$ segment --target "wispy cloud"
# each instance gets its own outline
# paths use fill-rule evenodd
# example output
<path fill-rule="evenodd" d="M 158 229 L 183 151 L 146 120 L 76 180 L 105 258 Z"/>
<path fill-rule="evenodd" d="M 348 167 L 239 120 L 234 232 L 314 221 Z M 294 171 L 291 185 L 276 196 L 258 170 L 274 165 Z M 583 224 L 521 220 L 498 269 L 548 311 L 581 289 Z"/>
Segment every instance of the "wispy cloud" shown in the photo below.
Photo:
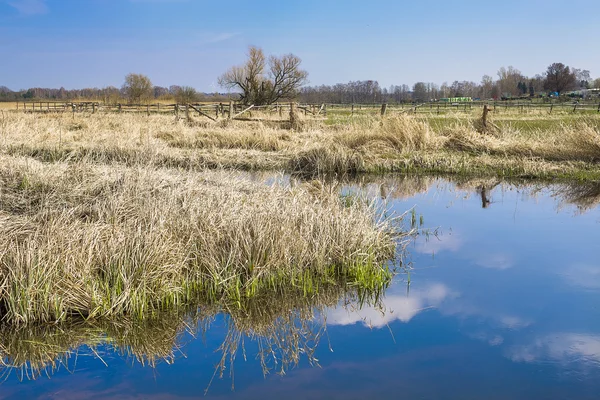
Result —
<path fill-rule="evenodd" d="M 531 362 L 552 360 L 564 363 L 572 362 L 593 364 L 597 366 L 600 365 L 600 336 L 587 334 L 573 333 L 555 333 L 534 340 L 532 344 L 511 347 L 507 353 L 507 357 L 516 362 Z"/>
<path fill-rule="evenodd" d="M 209 44 L 222 42 L 237 36 L 240 35 L 237 33 L 219 33 L 221 34 L 217 34 L 208 36 L 204 39 L 204 43 Z"/>
<path fill-rule="evenodd" d="M 45 0 L 3 0 L 6 4 L 16 9 L 20 14 L 25 15 L 30 15 L 43 14 L 48 12 L 49 10 Z"/>
<path fill-rule="evenodd" d="M 576 264 L 567 268 L 561 275 L 565 276 L 570 284 L 586 289 L 596 290 L 600 289 L 600 266 L 585 264 Z"/>

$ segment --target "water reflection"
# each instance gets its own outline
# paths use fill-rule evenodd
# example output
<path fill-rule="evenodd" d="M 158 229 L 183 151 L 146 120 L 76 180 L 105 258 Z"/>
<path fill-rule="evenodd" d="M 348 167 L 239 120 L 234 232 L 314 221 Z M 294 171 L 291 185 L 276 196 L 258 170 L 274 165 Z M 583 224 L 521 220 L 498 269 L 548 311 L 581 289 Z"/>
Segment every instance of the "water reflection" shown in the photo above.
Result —
<path fill-rule="evenodd" d="M 494 192 L 510 190 L 518 191 L 524 196 L 535 198 L 540 197 L 550 197 L 556 199 L 557 210 L 570 206 L 575 206 L 580 214 L 596 208 L 600 203 L 600 182 L 593 181 L 581 182 L 541 183 L 534 181 L 515 179 L 501 180 L 497 178 L 488 178 L 453 176 L 440 177 L 415 175 L 417 176 L 404 175 L 402 176 L 364 176 L 353 179 L 348 183 L 361 190 L 366 190 L 372 196 L 378 196 L 383 199 L 390 200 L 407 199 L 430 191 L 447 192 L 452 192 L 460 196 L 475 196 L 479 199 L 481 208 L 488 208 L 494 204 Z"/>
<path fill-rule="evenodd" d="M 77 370 L 77 360 L 83 357 L 92 357 L 109 367 L 104 355 L 114 354 L 144 366 L 154 368 L 161 363 L 172 364 L 185 353 L 186 343 L 198 337 L 205 337 L 217 319 L 221 322 L 222 338 L 221 344 L 210 350 L 221 354 L 211 378 L 229 376 L 234 383 L 234 363 L 240 354 L 245 359 L 251 355 L 258 360 L 263 374 L 274 372 L 284 374 L 304 360 L 313 366 L 319 365 L 314 353 L 327 330 L 326 320 L 316 316 L 327 314 L 327 310 L 333 307 L 344 310 L 383 312 L 382 299 L 389 281 L 384 281 L 367 288 L 341 277 L 337 281 L 328 276 L 310 296 L 306 294 L 301 284 L 279 285 L 272 290 L 264 289 L 251 298 L 242 297 L 238 303 L 230 304 L 206 300 L 199 307 L 178 312 L 161 314 L 145 320 L 97 321 L 72 320 L 67 323 L 19 326 L 0 326 L 0 351 L 2 370 L 2 379 L 7 380 L 12 376 L 21 381 L 48 377 L 63 370 L 70 372 Z M 258 350 L 253 355 L 246 353 L 246 341 L 251 341 Z"/>
<path fill-rule="evenodd" d="M 525 362 L 529 363 L 547 360 L 554 360 L 561 363 L 573 363 L 584 364 L 581 366 L 600 366 L 600 335 L 595 335 L 575 333 L 562 333 L 558 332 L 535 339 L 531 344 L 515 346 L 513 346 L 507 350 L 507 357 L 516 362 Z"/>
<path fill-rule="evenodd" d="M 349 325 L 360 323 L 371 328 L 381 328 L 395 321 L 408 322 L 421 312 L 438 307 L 445 299 L 453 295 L 449 288 L 443 284 L 438 283 L 436 284 L 431 284 L 423 289 L 413 290 L 404 295 L 394 294 L 386 296 L 376 307 L 370 305 L 358 308 L 346 307 L 341 308 L 337 307 L 329 310 L 326 314 L 326 320 L 331 325 Z"/>

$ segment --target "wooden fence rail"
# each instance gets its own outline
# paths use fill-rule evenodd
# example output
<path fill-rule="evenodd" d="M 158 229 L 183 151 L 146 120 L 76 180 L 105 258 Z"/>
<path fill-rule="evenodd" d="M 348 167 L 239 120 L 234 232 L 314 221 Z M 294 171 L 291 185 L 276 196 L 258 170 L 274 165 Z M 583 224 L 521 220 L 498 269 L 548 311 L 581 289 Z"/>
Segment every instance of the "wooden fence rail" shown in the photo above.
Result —
<path fill-rule="evenodd" d="M 475 102 L 456 103 L 444 102 L 412 103 L 364 104 L 297 104 L 297 111 L 308 117 L 317 118 L 326 117 L 329 111 L 332 115 L 358 115 L 395 113 L 393 112 L 411 113 L 444 114 L 450 112 L 464 112 L 469 113 L 475 110 L 482 110 L 486 105 L 490 112 L 501 113 L 506 112 L 527 114 L 545 112 L 549 114 L 558 113 L 600 113 L 600 102 L 591 102 L 587 101 L 555 103 L 512 102 L 505 101 Z M 253 105 L 249 106 L 232 102 L 228 103 L 222 103 L 164 104 L 160 103 L 150 104 L 129 104 L 123 103 L 109 104 L 97 102 L 68 102 L 36 101 L 34 102 L 18 102 L 16 106 L 17 110 L 28 113 L 93 113 L 101 112 L 150 114 L 169 114 L 190 116 L 195 115 L 215 121 L 222 119 L 252 119 L 252 112 L 260 113 L 275 114 L 281 119 L 290 112 L 290 103 L 282 103 L 260 106 Z"/>

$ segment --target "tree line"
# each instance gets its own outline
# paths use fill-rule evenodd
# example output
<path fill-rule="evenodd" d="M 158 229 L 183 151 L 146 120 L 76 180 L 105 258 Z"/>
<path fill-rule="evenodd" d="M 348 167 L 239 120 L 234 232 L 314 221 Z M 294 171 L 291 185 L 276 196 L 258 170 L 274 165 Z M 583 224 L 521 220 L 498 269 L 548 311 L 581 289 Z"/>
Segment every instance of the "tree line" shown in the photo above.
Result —
<path fill-rule="evenodd" d="M 154 86 L 148 77 L 142 74 L 130 74 L 126 77 L 124 85 L 120 88 L 112 86 L 101 88 L 89 88 L 68 90 L 63 88 L 31 88 L 23 90 L 14 91 L 5 86 L 0 86 L 0 101 L 29 101 L 38 100 L 61 101 L 96 101 L 109 104 L 126 103 L 145 103 L 158 100 L 177 102 L 181 104 L 197 102 L 228 102 L 233 95 L 225 93 L 202 93 L 189 86 L 172 85 L 168 87 Z M 139 82 L 141 87 L 136 86 Z"/>
<path fill-rule="evenodd" d="M 600 78 L 592 80 L 589 70 L 572 68 L 561 63 L 552 63 L 543 74 L 537 74 L 532 77 L 528 77 L 512 66 L 500 68 L 497 73 L 497 78 L 484 74 L 480 82 L 466 81 L 455 81 L 450 84 L 446 82 L 440 85 L 429 82 L 418 82 L 411 86 L 405 85 L 392 85 L 388 88 L 382 88 L 376 80 L 357 81 L 332 85 L 308 86 L 301 88 L 299 96 L 302 102 L 313 103 L 337 103 L 346 104 L 350 103 L 417 102 L 433 101 L 445 98 L 464 97 L 470 97 L 476 99 L 502 99 L 527 98 L 547 96 L 560 96 L 569 91 L 579 91 L 582 97 L 587 89 L 600 89 Z"/>
<path fill-rule="evenodd" d="M 114 104 L 126 101 L 130 103 L 146 103 L 156 100 L 171 100 L 180 104 L 204 101 L 219 102 L 234 99 L 246 104 L 260 105 L 297 99 L 305 103 L 354 103 L 427 102 L 448 98 L 465 97 L 477 99 L 506 99 L 564 95 L 568 91 L 579 90 L 582 97 L 587 94 L 586 89 L 600 89 L 600 78 L 593 80 L 589 70 L 573 68 L 560 63 L 550 64 L 544 73 L 528 77 L 512 66 L 499 68 L 496 78 L 485 74 L 480 82 L 466 81 L 456 81 L 439 85 L 429 82 L 417 82 L 411 87 L 405 84 L 381 88 L 377 80 L 368 80 L 317 86 L 305 86 L 309 73 L 301 68 L 301 59 L 293 54 L 266 57 L 262 49 L 251 45 L 244 64 L 231 67 L 218 78 L 219 86 L 234 92 L 212 94 L 200 93 L 190 86 L 175 86 L 166 87 L 154 86 L 147 75 L 131 73 L 126 76 L 122 87 L 91 88 L 74 90 L 35 88 L 14 92 L 0 85 L 0 101 L 33 100 L 91 100 Z M 591 95 L 598 96 L 598 91 L 594 90 Z"/>

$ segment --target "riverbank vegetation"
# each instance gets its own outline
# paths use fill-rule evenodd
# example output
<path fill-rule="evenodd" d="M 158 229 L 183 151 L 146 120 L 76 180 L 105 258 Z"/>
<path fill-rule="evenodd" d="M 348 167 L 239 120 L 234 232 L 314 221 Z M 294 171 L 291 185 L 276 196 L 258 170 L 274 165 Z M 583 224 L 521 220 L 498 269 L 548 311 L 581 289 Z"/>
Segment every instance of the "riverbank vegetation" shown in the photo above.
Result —
<path fill-rule="evenodd" d="M 443 116 L 394 114 L 384 117 L 332 117 L 328 120 L 300 119 L 295 130 L 267 118 L 254 122 L 226 121 L 210 123 L 199 120 L 177 120 L 170 116 L 100 114 L 72 117 L 61 115 L 49 116 L 9 113 L 2 121 L 0 137 L 0 152 L 18 157 L 30 157 L 47 162 L 67 162 L 118 163 L 129 166 L 145 166 L 179 168 L 187 170 L 225 169 L 283 171 L 310 176 L 326 174 L 338 176 L 351 173 L 413 172 L 511 177 L 593 180 L 600 179 L 600 116 L 540 115 L 509 114 L 490 118 L 492 129 L 483 130 L 478 115 L 460 114 Z"/>
<path fill-rule="evenodd" d="M 13 324 L 63 321 L 73 317 L 92 319 L 126 316 L 140 320 L 156 312 L 193 304 L 199 294 L 226 301 L 240 302 L 243 297 L 252 297 L 265 286 L 276 290 L 282 284 L 300 286 L 308 296 L 315 292 L 325 280 L 343 277 L 361 287 L 369 287 L 389 280 L 388 261 L 394 257 L 400 233 L 399 220 L 378 219 L 378 209 L 363 198 L 342 199 L 336 186 L 318 182 L 294 185 L 278 182 L 270 184 L 222 171 L 197 172 L 140 165 L 100 164 L 82 161 L 45 163 L 26 157 L 3 155 L 0 160 L 0 308 L 3 322 Z"/>
<path fill-rule="evenodd" d="M 288 281 L 275 288 L 263 287 L 252 297 L 243 296 L 239 303 L 219 300 L 200 294 L 195 305 L 157 313 L 141 321 L 129 318 L 91 320 L 73 319 L 57 324 L 14 325 L 0 324 L 0 376 L 6 380 L 12 373 L 20 380 L 32 380 L 44 376 L 50 376 L 62 369 L 74 372 L 78 358 L 93 357 L 110 368 L 111 360 L 102 358 L 108 350 L 120 355 L 129 361 L 154 368 L 161 363 L 172 363 L 185 354 L 185 343 L 198 335 L 206 335 L 218 317 L 223 319 L 225 330 L 222 341 L 215 350 L 214 377 L 223 377 L 228 373 L 233 382 L 234 362 L 242 349 L 244 358 L 252 346 L 244 345 L 244 338 L 256 343 L 258 366 L 264 374 L 275 372 L 283 374 L 303 360 L 317 366 L 318 361 L 314 353 L 321 340 L 327 333 L 327 325 L 324 316 L 326 308 L 350 303 L 357 308 L 368 306 L 384 310 L 381 300 L 388 283 L 384 281 L 366 289 L 342 277 L 322 280 L 319 289 L 307 296 L 303 288 Z M 209 387 L 211 381 L 207 378 L 203 383 Z"/>

